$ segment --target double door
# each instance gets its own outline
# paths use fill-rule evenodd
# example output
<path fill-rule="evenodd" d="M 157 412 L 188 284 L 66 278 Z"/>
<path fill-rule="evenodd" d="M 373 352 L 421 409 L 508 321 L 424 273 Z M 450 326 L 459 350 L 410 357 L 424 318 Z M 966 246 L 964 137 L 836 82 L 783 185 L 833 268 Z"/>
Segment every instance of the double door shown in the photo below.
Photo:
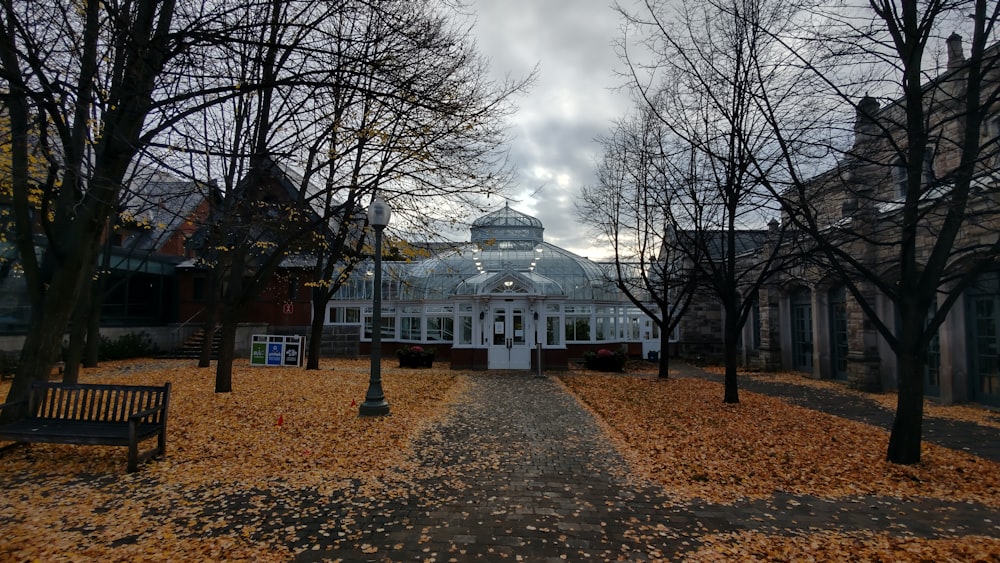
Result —
<path fill-rule="evenodd" d="M 490 304 L 490 325 L 486 328 L 489 332 L 489 343 L 488 368 L 500 370 L 525 370 L 530 369 L 531 348 L 531 339 L 529 333 L 527 304 L 522 302 L 502 302 Z"/>

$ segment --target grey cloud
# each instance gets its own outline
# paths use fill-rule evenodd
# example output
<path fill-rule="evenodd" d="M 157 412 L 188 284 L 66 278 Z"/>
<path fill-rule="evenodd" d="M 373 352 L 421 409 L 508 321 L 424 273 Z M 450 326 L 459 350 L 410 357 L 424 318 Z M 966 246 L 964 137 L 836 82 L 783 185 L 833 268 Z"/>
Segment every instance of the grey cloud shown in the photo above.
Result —
<path fill-rule="evenodd" d="M 546 240 L 580 254 L 593 254 L 589 234 L 577 221 L 575 204 L 580 188 L 593 183 L 595 159 L 600 149 L 593 139 L 608 132 L 614 119 L 627 111 L 629 104 L 626 94 L 612 90 L 622 81 L 614 72 L 620 65 L 612 46 L 619 33 L 620 21 L 609 0 L 476 0 L 471 6 L 479 16 L 474 32 L 481 53 L 489 60 L 495 77 L 527 75 L 537 65 L 540 73 L 530 92 L 518 100 L 519 111 L 511 120 L 511 157 L 519 170 L 520 200 L 538 190 L 530 199 L 512 205 L 538 217 L 546 227 Z M 535 170 L 543 169 L 550 178 L 536 178 Z M 561 186 L 556 179 L 561 175 L 568 177 L 567 185 Z"/>

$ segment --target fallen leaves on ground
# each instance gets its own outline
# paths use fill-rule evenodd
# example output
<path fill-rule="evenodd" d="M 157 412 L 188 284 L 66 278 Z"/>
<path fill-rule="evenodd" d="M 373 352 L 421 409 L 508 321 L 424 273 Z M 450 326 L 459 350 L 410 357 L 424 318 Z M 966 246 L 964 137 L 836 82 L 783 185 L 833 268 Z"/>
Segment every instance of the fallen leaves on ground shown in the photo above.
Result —
<path fill-rule="evenodd" d="M 930 498 L 1000 507 L 1000 464 L 924 442 L 921 463 L 903 467 L 885 461 L 888 433 L 878 428 L 788 404 L 776 398 L 743 391 L 740 404 L 724 405 L 722 384 L 698 379 L 658 379 L 647 377 L 588 374 L 562 377 L 562 381 L 604 424 L 636 475 L 661 485 L 665 492 L 685 502 L 700 498 L 714 503 L 729 504 L 748 499 L 767 499 L 779 491 L 830 499 L 867 497 Z M 819 530 L 788 535 L 754 531 L 700 536 L 699 546 L 683 555 L 686 562 L 766 561 L 995 561 L 1000 559 L 1000 539 L 980 536 L 934 538 L 901 537 L 883 533 Z"/>
<path fill-rule="evenodd" d="M 0 503 L 0 561 L 158 561 L 173 560 L 284 561 L 290 556 L 278 538 L 261 538 L 265 509 L 255 491 L 304 490 L 319 496 L 345 490 L 350 482 L 376 488 L 385 473 L 406 471 L 410 441 L 436 417 L 446 413 L 446 404 L 462 391 L 461 377 L 448 370 L 401 370 L 383 367 L 384 389 L 393 413 L 389 417 L 359 418 L 357 405 L 364 400 L 369 378 L 368 361 L 337 360 L 317 370 L 251 367 L 245 361 L 233 367 L 233 393 L 214 393 L 214 369 L 198 369 L 182 362 L 110 362 L 81 374 L 80 382 L 159 385 L 172 382 L 166 458 L 142 465 L 137 473 L 125 474 L 125 448 L 36 444 L 6 453 L 0 461 L 0 479 L 5 493 Z M 3 383 L 0 392 L 6 397 L 10 382 Z M 284 499 L 294 508 L 295 498 Z"/>
<path fill-rule="evenodd" d="M 415 467 L 410 452 L 414 438 L 447 414 L 466 388 L 467 377 L 448 370 L 401 370 L 383 366 L 385 392 L 393 410 L 389 418 L 359 418 L 357 412 L 368 385 L 368 361 L 328 360 L 320 371 L 235 366 L 232 393 L 214 394 L 214 369 L 197 369 L 184 362 L 145 361 L 113 362 L 83 373 L 81 381 L 140 384 L 173 383 L 166 459 L 143 465 L 138 473 L 126 474 L 124 448 L 36 445 L 5 453 L 0 460 L 0 561 L 285 561 L 303 549 L 318 549 L 361 538 L 352 521 L 384 513 L 384 499 L 399 498 L 408 505 L 448 501 L 408 487 L 407 478 L 422 471 L 448 476 L 447 467 Z M 739 405 L 722 405 L 722 385 L 704 380 L 606 375 L 577 371 L 560 378 L 601 420 L 637 475 L 658 484 L 681 502 L 697 498 L 722 503 L 769 497 L 777 491 L 833 498 L 864 496 L 929 497 L 1000 507 L 1000 464 L 925 443 L 922 464 L 905 468 L 884 462 L 887 435 L 883 430 L 790 405 L 774 398 L 742 391 Z M 772 560 L 860 560 L 883 561 L 996 560 L 1000 547 L 998 538 L 973 537 L 925 539 L 867 532 L 813 531 L 778 536 L 761 531 L 699 536 L 684 557 L 693 561 Z M 364 544 L 373 556 L 383 556 L 374 545 Z M 338 502 L 349 508 L 330 510 Z"/>
<path fill-rule="evenodd" d="M 1000 551 L 1000 538 L 978 536 L 932 539 L 892 536 L 884 533 L 823 531 L 789 536 L 778 536 L 745 531 L 736 533 L 702 536 L 702 548 L 685 555 L 685 561 L 692 563 L 727 563 L 733 561 L 749 561 L 775 563 L 804 561 L 827 562 L 901 562 L 905 561 L 938 562 L 943 561 L 984 562 L 995 561 Z"/>
<path fill-rule="evenodd" d="M 776 398 L 744 391 L 739 404 L 722 404 L 722 385 L 711 381 L 678 378 L 663 380 L 636 377 L 587 375 L 563 377 L 563 382 L 609 425 L 638 470 L 673 494 L 723 503 L 770 496 L 777 491 L 833 498 L 860 495 L 885 495 L 903 498 L 924 497 L 976 502 L 1000 508 L 1000 464 L 924 442 L 921 463 L 907 467 L 885 462 L 888 434 L 882 429 L 788 404 Z"/>
<path fill-rule="evenodd" d="M 897 396 L 896 392 L 870 393 L 849 389 L 843 381 L 825 379 L 813 379 L 802 373 L 794 372 L 749 372 L 740 370 L 738 377 L 748 377 L 754 380 L 778 382 L 833 391 L 838 393 L 849 394 L 866 398 L 876 402 L 889 411 L 895 411 L 897 404 Z M 974 423 L 985 426 L 1000 429 L 1000 415 L 996 410 L 977 404 L 955 404 L 943 405 L 929 397 L 924 400 L 924 416 Z M 724 368 L 717 366 L 707 366 L 704 371 L 718 375 L 724 375 Z"/>

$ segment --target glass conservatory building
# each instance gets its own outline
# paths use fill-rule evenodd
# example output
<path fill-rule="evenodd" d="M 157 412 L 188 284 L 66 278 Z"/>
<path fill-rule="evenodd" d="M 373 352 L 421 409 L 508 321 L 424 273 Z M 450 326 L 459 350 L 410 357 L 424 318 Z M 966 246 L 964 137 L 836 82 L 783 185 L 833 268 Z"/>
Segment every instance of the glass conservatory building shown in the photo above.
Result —
<path fill-rule="evenodd" d="M 381 332 L 384 352 L 388 355 L 396 348 L 415 345 L 434 348 L 439 360 L 450 359 L 452 369 L 536 369 L 539 364 L 546 370 L 566 369 L 569 361 L 581 357 L 585 350 L 628 348 L 629 355 L 642 356 L 659 348 L 659 336 L 655 324 L 617 290 L 598 264 L 543 241 L 543 224 L 535 218 L 506 207 L 477 218 L 471 226 L 471 241 L 422 260 L 407 263 L 383 261 Z M 328 305 L 327 322 L 334 325 L 360 325 L 360 353 L 368 353 L 372 331 L 372 309 L 373 273 L 371 264 L 361 266 L 362 275 L 353 276 Z"/>

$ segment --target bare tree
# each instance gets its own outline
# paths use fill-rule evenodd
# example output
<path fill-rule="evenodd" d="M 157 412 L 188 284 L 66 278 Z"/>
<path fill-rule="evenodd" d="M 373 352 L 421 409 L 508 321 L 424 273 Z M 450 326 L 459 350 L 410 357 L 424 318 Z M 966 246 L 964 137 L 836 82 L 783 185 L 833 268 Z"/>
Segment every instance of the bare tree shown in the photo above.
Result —
<path fill-rule="evenodd" d="M 672 189 L 670 227 L 678 242 L 674 247 L 687 254 L 687 261 L 722 305 L 726 403 L 739 402 L 737 379 L 738 348 L 741 331 L 754 306 L 758 290 L 780 267 L 778 250 L 785 227 L 774 222 L 770 232 L 764 226 L 779 212 L 758 176 L 758 167 L 774 166 L 781 154 L 776 151 L 768 122 L 756 103 L 762 89 L 785 86 L 780 75 L 755 72 L 766 61 L 783 57 L 775 41 L 760 29 L 773 29 L 794 14 L 795 5 L 755 0 L 719 0 L 677 3 L 657 0 L 646 0 L 636 14 L 619 7 L 629 30 L 636 30 L 640 35 L 622 41 L 622 56 L 632 72 L 631 80 L 645 107 L 684 150 L 675 153 L 688 156 L 676 168 L 685 171 L 685 181 L 668 186 Z M 633 43 L 645 48 L 637 56 Z"/>
<path fill-rule="evenodd" d="M 653 112 L 640 108 L 636 117 L 621 121 L 612 135 L 602 140 L 604 155 L 598 168 L 597 185 L 583 189 L 578 210 L 581 219 L 595 226 L 600 236 L 611 243 L 614 271 L 613 282 L 631 302 L 653 320 L 659 331 L 661 356 L 657 377 L 669 377 L 669 338 L 681 321 L 697 288 L 693 269 L 685 266 L 690 256 L 679 248 L 671 217 L 674 193 L 686 179 L 674 165 L 679 155 L 671 154 L 669 134 Z M 690 254 L 698 258 L 698 249 L 693 247 Z"/>
<path fill-rule="evenodd" d="M 920 462 L 925 370 L 929 345 L 959 298 L 982 273 L 996 269 L 998 219 L 995 195 L 997 188 L 998 140 L 986 126 L 1000 99 L 1000 50 L 994 42 L 1000 5 L 986 0 L 933 1 L 923 2 L 874 0 L 849 9 L 815 13 L 823 28 L 793 35 L 770 32 L 790 48 L 806 37 L 811 48 L 796 49 L 795 66 L 807 80 L 822 79 L 825 94 L 852 108 L 857 116 L 853 144 L 828 149 L 839 156 L 837 167 L 820 178 L 812 178 L 796 143 L 787 139 L 786 121 L 773 110 L 771 120 L 787 161 L 786 185 L 775 182 L 773 186 L 796 229 L 808 234 L 828 268 L 836 272 L 878 333 L 896 355 L 898 368 L 898 401 L 886 458 L 893 463 L 910 464 Z M 971 31 L 970 53 L 966 58 L 959 35 L 942 36 L 957 28 Z M 759 104 L 770 112 L 773 93 L 762 92 Z M 834 212 L 817 202 L 833 200 L 842 203 Z M 880 312 L 879 301 L 890 303 L 895 315 Z M 859 84 L 856 68 L 868 68 L 864 82 Z M 934 47 L 947 56 L 936 58 Z"/>

